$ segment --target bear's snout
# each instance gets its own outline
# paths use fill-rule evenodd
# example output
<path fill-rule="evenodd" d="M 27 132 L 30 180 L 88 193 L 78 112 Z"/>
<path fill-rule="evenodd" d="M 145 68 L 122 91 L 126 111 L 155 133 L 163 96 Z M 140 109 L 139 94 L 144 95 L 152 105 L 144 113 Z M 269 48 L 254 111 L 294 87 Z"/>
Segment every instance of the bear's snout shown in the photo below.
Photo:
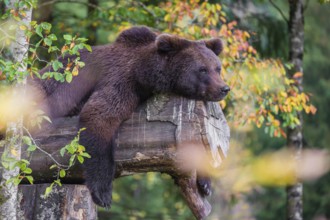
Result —
<path fill-rule="evenodd" d="M 207 90 L 206 89 L 206 93 L 202 94 L 204 96 L 204 100 L 209 101 L 220 101 L 224 99 L 230 90 L 230 88 L 229 86 L 225 84 L 224 86 L 216 86 L 218 87 L 213 86 L 209 86 Z"/>
<path fill-rule="evenodd" d="M 226 85 L 227 86 L 225 86 L 221 88 L 220 89 L 221 93 L 224 93 L 222 94 L 227 95 L 230 90 L 230 87 Z"/>
<path fill-rule="evenodd" d="M 230 90 L 230 87 L 227 85 L 223 86 L 218 89 L 216 100 L 217 98 L 217 101 L 223 100 L 226 96 Z"/>

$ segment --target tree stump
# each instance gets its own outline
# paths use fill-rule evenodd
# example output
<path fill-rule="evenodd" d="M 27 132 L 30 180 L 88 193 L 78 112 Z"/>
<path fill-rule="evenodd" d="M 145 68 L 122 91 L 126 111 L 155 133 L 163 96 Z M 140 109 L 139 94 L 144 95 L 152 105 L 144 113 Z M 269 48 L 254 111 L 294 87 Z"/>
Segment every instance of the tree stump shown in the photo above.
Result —
<path fill-rule="evenodd" d="M 196 183 L 196 169 L 184 172 L 177 167 L 178 157 L 178 150 L 184 143 L 191 143 L 195 146 L 199 146 L 209 152 L 211 156 L 209 162 L 212 167 L 220 166 L 222 159 L 226 156 L 229 146 L 229 128 L 222 111 L 218 103 L 189 100 L 181 97 L 172 97 L 160 95 L 149 100 L 138 108 L 129 119 L 122 123 L 115 140 L 116 146 L 116 178 L 122 176 L 145 172 L 164 172 L 174 176 L 189 207 L 197 219 L 202 219 L 210 213 L 211 206 L 206 199 L 199 194 Z M 43 153 L 37 150 L 30 156 L 26 154 L 22 157 L 31 159 L 32 174 L 36 184 L 32 186 L 24 184 L 20 186 L 22 198 L 21 203 L 22 210 L 27 220 L 31 216 L 45 215 L 53 210 L 62 210 L 60 216 L 53 219 L 75 219 L 77 215 L 81 219 L 91 219 L 84 214 L 94 215 L 93 206 L 90 196 L 85 193 L 85 187 L 70 184 L 80 184 L 84 183 L 82 167 L 78 164 L 68 171 L 66 177 L 62 179 L 63 189 L 58 189 L 59 193 L 52 193 L 50 198 L 45 201 L 38 203 L 30 201 L 39 198 L 45 183 L 51 183 L 54 179 L 54 171 L 49 169 L 53 161 Z M 51 127 L 40 132 L 33 137 L 40 147 L 52 155 L 58 161 L 63 164 L 68 164 L 68 157 L 60 157 L 59 150 L 68 143 L 76 136 L 78 128 L 78 117 L 62 118 L 54 120 Z M 73 207 L 84 207 L 82 211 L 76 211 Z M 25 211 L 27 206 L 34 211 Z M 42 207 L 51 207 L 49 209 L 44 211 Z"/>

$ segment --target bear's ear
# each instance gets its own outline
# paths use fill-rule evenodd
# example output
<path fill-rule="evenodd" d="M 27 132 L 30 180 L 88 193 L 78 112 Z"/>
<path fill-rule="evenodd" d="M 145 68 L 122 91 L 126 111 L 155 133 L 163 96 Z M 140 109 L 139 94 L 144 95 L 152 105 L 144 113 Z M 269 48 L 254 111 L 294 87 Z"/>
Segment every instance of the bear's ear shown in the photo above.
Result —
<path fill-rule="evenodd" d="M 189 41 L 178 37 L 167 34 L 162 34 L 156 37 L 156 46 L 158 50 L 158 51 L 166 53 L 169 52 L 175 52 L 180 50 L 188 46 L 189 45 Z"/>
<path fill-rule="evenodd" d="M 149 28 L 142 26 L 140 27 L 133 27 L 124 31 L 120 34 L 116 40 L 116 42 L 121 43 L 122 43 L 128 46 L 132 46 L 147 45 L 155 41 L 156 35 L 156 34 L 152 32 Z"/>
<path fill-rule="evenodd" d="M 204 41 L 206 45 L 206 47 L 213 51 L 217 56 L 221 53 L 223 49 L 223 45 L 221 39 L 217 38 L 212 38 L 214 39 L 206 40 Z"/>

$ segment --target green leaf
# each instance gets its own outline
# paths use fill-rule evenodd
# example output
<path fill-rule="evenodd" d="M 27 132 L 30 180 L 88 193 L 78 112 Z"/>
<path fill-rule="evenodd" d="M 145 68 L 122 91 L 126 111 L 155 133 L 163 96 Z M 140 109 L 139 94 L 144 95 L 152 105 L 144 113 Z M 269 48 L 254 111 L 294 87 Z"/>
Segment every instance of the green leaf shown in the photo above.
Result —
<path fill-rule="evenodd" d="M 47 46 L 51 46 L 52 44 L 52 40 L 48 38 L 44 38 L 44 42 Z"/>
<path fill-rule="evenodd" d="M 75 146 L 74 146 L 71 144 L 66 146 L 66 150 L 71 154 L 74 154 L 76 150 Z"/>
<path fill-rule="evenodd" d="M 69 163 L 70 168 L 73 164 L 76 156 L 76 155 L 72 155 L 70 158 Z"/>
<path fill-rule="evenodd" d="M 46 189 L 44 194 L 45 198 L 46 196 L 47 198 L 52 191 L 53 185 L 53 183 L 48 187 Z"/>
<path fill-rule="evenodd" d="M 91 158 L 90 154 L 86 153 L 88 152 L 84 152 L 80 154 L 82 156 L 87 158 Z"/>
<path fill-rule="evenodd" d="M 42 75 L 41 79 L 46 79 L 52 76 L 54 74 L 51 72 L 46 72 Z"/>
<path fill-rule="evenodd" d="M 53 60 L 52 66 L 54 70 L 54 71 L 58 71 L 59 68 L 63 68 L 63 64 L 57 60 L 55 60 L 54 62 Z"/>
<path fill-rule="evenodd" d="M 52 165 L 52 167 L 51 165 L 49 169 L 53 169 L 59 167 L 55 164 Z"/>
<path fill-rule="evenodd" d="M 71 82 L 73 78 L 72 74 L 66 74 L 66 80 L 69 84 Z"/>
<path fill-rule="evenodd" d="M 32 173 L 32 169 L 30 168 L 26 168 L 23 172 L 26 174 L 31 174 Z"/>
<path fill-rule="evenodd" d="M 84 146 L 83 145 L 79 145 L 79 143 L 77 149 L 78 152 L 82 152 L 86 150 Z"/>
<path fill-rule="evenodd" d="M 42 31 L 42 27 L 39 25 L 38 27 L 37 25 L 36 32 L 40 37 L 43 37 Z"/>
<path fill-rule="evenodd" d="M 48 38 L 52 40 L 52 41 L 56 41 L 57 39 L 56 35 L 55 34 L 51 34 L 47 36 L 49 37 Z"/>
<path fill-rule="evenodd" d="M 76 44 L 72 49 L 72 54 L 74 55 L 78 54 L 79 48 L 78 44 L 77 46 Z"/>
<path fill-rule="evenodd" d="M 87 44 L 83 44 L 84 47 L 90 52 L 92 52 L 92 50 L 91 46 Z"/>
<path fill-rule="evenodd" d="M 48 53 L 56 51 L 60 51 L 59 50 L 57 46 L 50 46 L 48 50 Z"/>
<path fill-rule="evenodd" d="M 34 179 L 32 178 L 34 177 L 29 175 L 24 177 L 28 180 L 30 184 L 33 184 Z"/>
<path fill-rule="evenodd" d="M 82 156 L 78 155 L 77 157 L 78 161 L 82 164 L 84 162 L 84 158 Z"/>
<path fill-rule="evenodd" d="M 63 35 L 63 38 L 68 41 L 72 41 L 72 36 L 70 35 Z"/>
<path fill-rule="evenodd" d="M 23 136 L 22 139 L 23 143 L 29 146 L 33 143 L 32 142 L 30 138 L 31 137 L 25 136 Z"/>
<path fill-rule="evenodd" d="M 54 75 L 55 80 L 60 81 L 63 79 L 63 75 L 61 73 L 55 72 Z"/>
<path fill-rule="evenodd" d="M 43 22 L 40 24 L 41 26 L 44 30 L 48 30 L 49 31 L 51 29 L 52 25 L 51 24 L 46 22 Z"/>
<path fill-rule="evenodd" d="M 30 145 L 27 149 L 27 151 L 31 152 L 36 150 L 37 146 L 35 145 Z"/>
<path fill-rule="evenodd" d="M 25 159 L 21 159 L 20 162 L 27 164 L 31 164 L 30 163 L 29 161 Z"/>
<path fill-rule="evenodd" d="M 61 178 L 65 177 L 66 175 L 66 171 L 63 169 L 61 169 L 59 174 Z"/>
<path fill-rule="evenodd" d="M 12 179 L 13 184 L 17 185 L 15 186 L 19 185 L 22 179 L 18 178 L 13 178 L 13 181 Z"/>
<path fill-rule="evenodd" d="M 27 165 L 25 163 L 22 163 L 18 164 L 18 165 L 20 169 L 20 170 L 24 172 L 27 168 Z"/>
<path fill-rule="evenodd" d="M 54 181 L 57 185 L 62 186 L 62 184 L 60 179 L 58 179 Z"/>
<path fill-rule="evenodd" d="M 87 42 L 89 40 L 86 38 L 77 38 L 76 40 L 79 42 Z"/>
<path fill-rule="evenodd" d="M 61 148 L 60 153 L 61 156 L 63 157 L 65 153 L 66 149 L 66 147 L 62 147 L 64 148 Z"/>

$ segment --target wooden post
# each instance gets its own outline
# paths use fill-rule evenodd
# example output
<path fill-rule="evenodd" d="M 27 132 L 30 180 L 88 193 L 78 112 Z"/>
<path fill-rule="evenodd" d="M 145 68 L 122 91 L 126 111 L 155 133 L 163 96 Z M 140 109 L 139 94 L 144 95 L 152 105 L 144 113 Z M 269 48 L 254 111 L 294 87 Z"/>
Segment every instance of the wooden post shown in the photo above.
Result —
<path fill-rule="evenodd" d="M 89 191 L 85 185 L 64 184 L 62 187 L 54 186 L 51 196 L 45 198 L 43 195 L 49 184 L 36 184 L 34 185 L 20 185 L 19 189 L 20 201 L 19 219 L 23 220 L 46 219 L 53 219 L 64 220 L 68 219 L 73 220 L 97 220 L 97 215 L 96 206 L 92 201 Z"/>
<path fill-rule="evenodd" d="M 217 103 L 206 103 L 198 101 L 189 100 L 179 97 L 156 96 L 137 109 L 128 120 L 122 124 L 116 137 L 116 162 L 117 166 L 116 177 L 145 172 L 164 172 L 174 176 L 188 205 L 197 219 L 202 219 L 210 213 L 211 205 L 198 193 L 196 182 L 196 169 L 185 173 L 177 167 L 178 156 L 177 151 L 181 144 L 189 143 L 207 150 L 211 154 L 210 165 L 217 168 L 221 163 L 222 158 L 226 155 L 229 143 L 229 129 L 221 109 Z M 78 117 L 57 119 L 53 122 L 53 126 L 34 136 L 38 145 L 51 154 L 62 164 L 68 163 L 68 158 L 62 158 L 59 153 L 60 149 L 72 139 L 77 134 Z M 48 168 L 54 163 L 40 151 L 35 151 L 31 160 L 32 173 L 36 183 L 50 183 L 54 178 L 54 172 Z M 33 208 L 31 201 L 28 188 L 35 190 L 34 196 L 39 198 L 44 185 L 39 186 L 21 186 L 22 196 L 21 207 L 29 207 L 37 213 L 41 210 L 39 203 L 35 203 Z M 77 164 L 67 172 L 67 176 L 61 181 L 66 184 L 82 184 L 84 180 L 81 166 Z M 72 193 L 77 186 L 65 185 L 63 190 L 64 194 L 68 193 L 76 196 L 72 203 L 81 199 L 88 200 L 88 205 L 82 207 L 89 208 L 82 213 L 94 213 L 90 208 L 92 203 L 90 197 L 82 193 Z M 71 210 L 67 205 L 68 196 L 58 199 L 50 198 L 50 201 L 57 201 L 67 210 Z M 62 217 L 67 216 L 62 208 Z M 51 196 L 58 196 L 54 192 Z"/>

